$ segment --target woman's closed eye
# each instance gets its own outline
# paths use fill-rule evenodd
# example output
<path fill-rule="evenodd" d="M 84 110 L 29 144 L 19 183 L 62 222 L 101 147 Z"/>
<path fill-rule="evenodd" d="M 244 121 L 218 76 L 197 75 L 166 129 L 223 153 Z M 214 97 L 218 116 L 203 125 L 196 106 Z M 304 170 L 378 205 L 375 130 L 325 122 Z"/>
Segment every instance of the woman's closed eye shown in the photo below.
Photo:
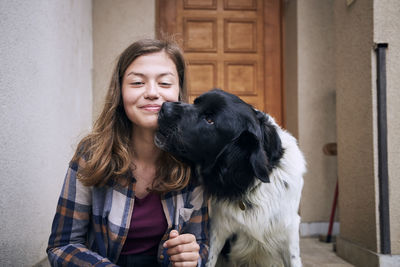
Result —
<path fill-rule="evenodd" d="M 142 81 L 133 81 L 135 82 L 131 82 L 130 85 L 137 87 L 144 85 L 144 82 Z"/>
<path fill-rule="evenodd" d="M 172 86 L 172 83 L 168 82 L 160 82 L 159 85 L 164 88 L 168 88 Z"/>

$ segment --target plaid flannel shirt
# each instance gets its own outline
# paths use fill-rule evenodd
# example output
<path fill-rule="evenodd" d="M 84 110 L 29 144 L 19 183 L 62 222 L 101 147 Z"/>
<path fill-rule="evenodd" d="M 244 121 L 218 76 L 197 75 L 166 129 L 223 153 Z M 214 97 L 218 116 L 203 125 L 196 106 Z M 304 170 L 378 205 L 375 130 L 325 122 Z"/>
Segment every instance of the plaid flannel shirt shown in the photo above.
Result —
<path fill-rule="evenodd" d="M 86 187 L 76 177 L 78 163 L 71 163 L 66 175 L 53 222 L 47 250 L 49 260 L 52 266 L 115 266 L 127 236 L 130 225 L 134 202 L 134 193 L 135 183 L 131 181 L 127 187 L 113 181 L 110 185 L 99 187 Z M 168 193 L 162 196 L 161 200 L 168 224 L 167 232 L 163 236 L 158 249 L 158 260 L 162 262 L 162 266 L 170 266 L 169 257 L 162 245 L 167 239 L 171 230 L 176 229 L 180 233 L 189 233 L 194 234 L 200 247 L 200 258 L 197 266 L 205 266 L 208 257 L 209 241 L 209 228 L 207 200 L 201 186 L 190 185 L 181 191 Z"/>

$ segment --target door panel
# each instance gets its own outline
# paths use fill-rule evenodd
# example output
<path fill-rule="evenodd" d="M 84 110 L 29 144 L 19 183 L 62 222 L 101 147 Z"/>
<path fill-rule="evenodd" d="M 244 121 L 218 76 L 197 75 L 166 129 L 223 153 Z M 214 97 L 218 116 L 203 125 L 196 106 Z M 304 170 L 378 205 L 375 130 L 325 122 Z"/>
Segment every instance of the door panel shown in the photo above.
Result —
<path fill-rule="evenodd" d="M 270 113 L 278 123 L 283 124 L 281 76 L 281 23 L 280 6 L 280 0 L 157 0 L 157 27 L 158 33 L 162 32 L 174 35 L 183 48 L 188 65 L 188 76 L 189 102 L 200 94 L 216 87 L 235 94 L 258 109 Z"/>

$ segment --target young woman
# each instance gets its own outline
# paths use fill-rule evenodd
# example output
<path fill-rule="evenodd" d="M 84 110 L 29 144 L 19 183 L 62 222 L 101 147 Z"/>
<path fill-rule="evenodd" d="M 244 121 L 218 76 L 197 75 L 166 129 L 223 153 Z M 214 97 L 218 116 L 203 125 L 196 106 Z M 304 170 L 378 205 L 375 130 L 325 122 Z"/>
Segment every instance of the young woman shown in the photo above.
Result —
<path fill-rule="evenodd" d="M 179 47 L 169 41 L 151 40 L 146 39 L 133 43 L 120 56 L 113 74 L 103 110 L 91 133 L 80 142 L 70 164 L 64 183 L 53 223 L 47 251 L 50 262 L 53 266 L 63 265 L 74 266 L 164 266 L 204 266 L 208 256 L 208 215 L 207 200 L 202 189 L 194 180 L 190 180 L 190 169 L 156 147 L 153 140 L 157 125 L 158 112 L 163 102 L 170 101 L 186 100 L 185 73 L 185 62 Z"/>

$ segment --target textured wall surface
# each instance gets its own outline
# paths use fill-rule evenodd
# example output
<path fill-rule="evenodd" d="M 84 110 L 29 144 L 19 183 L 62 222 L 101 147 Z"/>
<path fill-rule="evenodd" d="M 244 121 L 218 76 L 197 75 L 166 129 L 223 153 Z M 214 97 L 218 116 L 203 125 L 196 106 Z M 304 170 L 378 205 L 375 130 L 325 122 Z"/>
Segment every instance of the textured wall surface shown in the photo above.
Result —
<path fill-rule="evenodd" d="M 299 135 L 298 118 L 298 67 L 297 30 L 297 1 L 287 1 L 284 8 L 284 34 L 285 41 L 284 42 L 284 81 L 286 117 L 285 120 L 287 128 L 297 139 Z"/>
<path fill-rule="evenodd" d="M 336 25 L 337 101 L 338 166 L 339 187 L 340 227 L 340 237 L 373 251 L 377 251 L 378 242 L 377 187 L 375 142 L 376 134 L 376 128 L 374 118 L 374 113 L 376 109 L 374 94 L 375 81 L 371 59 L 375 56 L 373 49 L 373 1 L 356 1 L 348 7 L 344 1 L 334 1 L 335 21 Z"/>
<path fill-rule="evenodd" d="M 104 102 L 104 98 L 106 93 L 114 66 L 116 62 L 116 58 L 128 45 L 137 40 L 143 38 L 154 38 L 155 34 L 155 0 L 115 0 L 111 1 L 105 0 L 97 0 L 93 2 L 93 62 L 94 66 L 93 79 L 93 119 L 96 119 L 100 112 Z"/>
<path fill-rule="evenodd" d="M 388 1 L 374 1 L 374 42 L 379 43 L 388 43 L 387 56 L 387 111 L 388 133 L 388 156 L 389 178 L 390 214 L 390 222 L 392 254 L 400 254 L 400 187 L 400 108 L 400 92 L 399 88 L 400 82 L 400 70 L 399 66 L 400 58 L 400 1 L 394 0 Z"/>
<path fill-rule="evenodd" d="M 335 92 L 334 29 L 332 5 L 332 1 L 310 0 L 312 1 L 287 1 L 285 9 L 286 43 L 285 54 L 285 88 L 287 115 L 287 128 L 297 136 L 300 146 L 307 160 L 307 170 L 300 209 L 302 221 L 307 223 L 316 222 L 328 222 L 333 198 L 337 174 L 336 156 L 325 156 L 321 150 L 326 143 L 336 142 Z"/>
<path fill-rule="evenodd" d="M 74 147 L 79 137 L 91 126 L 92 102 L 91 68 L 92 64 L 92 38 L 91 1 L 71 0 L 55 1 L 47 0 L 25 1 L 2 1 L 0 3 L 0 121 L 1 125 L 0 138 L 0 255 L 0 266 L 31 266 L 44 258 L 51 225 L 62 183 Z"/>
<path fill-rule="evenodd" d="M 332 7 L 332 1 L 306 0 L 308 1 L 298 1 L 298 75 L 299 121 L 299 142 L 308 163 L 308 169 L 305 179 L 301 208 L 302 222 L 308 222 L 329 221 L 330 212 L 337 178 L 337 166 L 336 157 L 324 155 L 322 149 L 326 143 L 336 142 L 335 72 L 334 59 L 334 27 Z"/>

